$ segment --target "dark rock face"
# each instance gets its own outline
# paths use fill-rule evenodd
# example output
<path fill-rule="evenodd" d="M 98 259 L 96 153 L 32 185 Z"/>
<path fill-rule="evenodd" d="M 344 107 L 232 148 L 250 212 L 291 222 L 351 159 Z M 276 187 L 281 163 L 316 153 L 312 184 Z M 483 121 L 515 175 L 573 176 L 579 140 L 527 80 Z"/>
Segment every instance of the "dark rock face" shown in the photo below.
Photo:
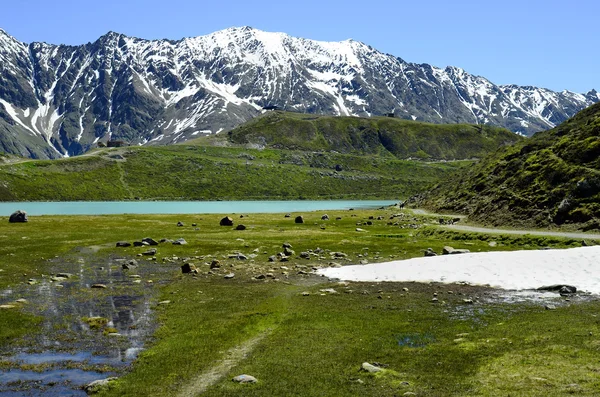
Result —
<path fill-rule="evenodd" d="M 23 44 L 0 29 L 0 150 L 34 158 L 52 158 L 83 153 L 101 143 L 120 141 L 130 144 L 172 144 L 204 134 L 231 129 L 265 111 L 288 110 L 309 113 L 365 116 L 380 115 L 438 123 L 476 123 L 498 125 L 526 135 L 553 127 L 582 109 L 600 100 L 600 94 L 593 90 L 583 95 L 515 85 L 497 86 L 482 77 L 470 75 L 460 68 L 450 67 L 443 69 L 424 64 L 408 63 L 394 56 L 382 53 L 365 44 L 351 40 L 330 45 L 274 33 L 266 33 L 245 27 L 229 29 L 206 36 L 179 40 L 142 40 L 111 32 L 86 45 L 70 46 L 41 43 Z"/>
<path fill-rule="evenodd" d="M 14 212 L 14 213 L 10 215 L 9 220 L 10 223 L 23 223 L 28 222 L 28 220 L 27 215 L 25 211 L 18 210 Z"/>

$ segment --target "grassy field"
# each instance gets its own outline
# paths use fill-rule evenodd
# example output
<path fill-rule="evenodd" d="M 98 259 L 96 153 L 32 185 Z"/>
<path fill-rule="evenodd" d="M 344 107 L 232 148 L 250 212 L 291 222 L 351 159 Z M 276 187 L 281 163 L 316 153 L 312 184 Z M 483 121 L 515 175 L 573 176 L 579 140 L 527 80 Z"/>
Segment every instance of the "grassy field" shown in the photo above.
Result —
<path fill-rule="evenodd" d="M 186 239 L 188 245 L 159 244 L 156 257 L 163 271 L 153 276 L 157 296 L 153 306 L 159 326 L 151 343 L 138 357 L 131 372 L 110 385 L 101 395 L 113 396 L 164 395 L 248 396 L 283 395 L 322 396 L 396 396 L 411 392 L 421 396 L 572 395 L 594 396 L 600 386 L 598 357 L 600 322 L 596 316 L 600 305 L 596 298 L 556 299 L 557 310 L 545 311 L 543 302 L 506 303 L 495 290 L 479 286 L 405 283 L 337 283 L 311 274 L 312 269 L 339 263 L 375 262 L 419 256 L 429 247 L 439 252 L 444 245 L 479 251 L 581 246 L 581 240 L 526 236 L 491 236 L 438 230 L 438 218 L 416 216 L 394 209 L 328 212 L 330 221 L 320 220 L 324 212 L 302 214 L 306 223 L 298 224 L 280 214 L 232 215 L 235 224 L 244 223 L 246 230 L 218 226 L 221 215 L 156 215 L 33 217 L 28 224 L 11 224 L 0 218 L 0 288 L 6 289 L 49 274 L 57 261 L 116 256 L 141 259 L 137 255 L 147 248 L 114 248 L 116 240 L 135 241 L 144 237 Z M 20 336 L 36 332 L 38 319 L 26 309 L 1 310 L 0 350 L 7 353 Z M 269 262 L 269 257 L 283 251 L 282 243 L 291 243 L 295 252 L 287 262 Z M 245 372 L 258 378 L 258 384 L 240 385 L 230 379 Z M 375 374 L 360 371 L 362 362 L 379 363 L 385 370 Z M 179 269 L 184 261 L 196 265 L 199 274 L 183 275 Z M 209 263 L 218 258 L 221 267 L 210 270 Z M 228 273 L 236 274 L 231 280 L 223 278 Z M 156 306 L 156 302 L 170 300 L 168 304 Z M 240 252 L 247 260 L 235 259 Z M 435 293 L 440 302 L 431 303 Z M 305 251 L 310 259 L 299 257 Z M 463 302 L 473 298 L 474 305 Z"/>

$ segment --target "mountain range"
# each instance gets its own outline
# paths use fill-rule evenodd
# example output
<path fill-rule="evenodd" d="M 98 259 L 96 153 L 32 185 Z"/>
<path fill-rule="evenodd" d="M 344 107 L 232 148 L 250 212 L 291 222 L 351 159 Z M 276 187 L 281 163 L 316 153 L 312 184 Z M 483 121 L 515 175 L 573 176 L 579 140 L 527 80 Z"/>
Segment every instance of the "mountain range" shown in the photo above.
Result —
<path fill-rule="evenodd" d="M 472 75 L 457 67 L 438 68 L 427 64 L 410 63 L 357 41 L 323 42 L 292 37 L 286 34 L 265 32 L 248 27 L 228 29 L 204 36 L 179 40 L 144 40 L 110 32 L 93 43 L 77 46 L 55 45 L 43 43 L 24 44 L 0 29 L 0 151 L 36 158 L 56 158 L 82 154 L 100 142 L 122 140 L 134 145 L 171 144 L 232 129 L 272 107 L 295 112 L 352 116 L 392 115 L 401 118 L 437 123 L 466 123 L 487 124 L 504 127 L 516 133 L 527 135 L 554 127 L 583 109 L 600 100 L 600 94 L 594 90 L 582 94 L 568 91 L 556 92 L 542 88 L 494 84 L 482 77 Z"/>

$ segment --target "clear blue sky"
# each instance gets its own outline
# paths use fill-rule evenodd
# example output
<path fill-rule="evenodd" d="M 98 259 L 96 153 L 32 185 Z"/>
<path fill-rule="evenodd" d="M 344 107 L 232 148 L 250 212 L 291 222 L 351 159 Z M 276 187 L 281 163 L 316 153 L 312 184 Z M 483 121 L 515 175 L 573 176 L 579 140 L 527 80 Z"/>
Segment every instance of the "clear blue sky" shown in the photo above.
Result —
<path fill-rule="evenodd" d="M 167 0 L 107 0 L 90 2 L 79 0 L 30 0 L 23 1 L 4 1 L 1 6 L 0 27 L 23 42 L 43 41 L 55 44 L 81 44 L 93 41 L 110 30 L 146 39 L 175 38 L 203 35 L 233 26 L 251 26 L 262 30 L 284 32 L 294 36 L 326 41 L 338 41 L 352 38 L 410 62 L 427 63 L 440 67 L 451 65 L 461 67 L 470 73 L 483 76 L 497 84 L 533 85 L 560 91 L 566 89 L 582 93 L 594 88 L 600 91 L 600 62 L 599 37 L 600 1 L 596 0 L 432 0 L 298 1 L 272 0 L 245 1 Z"/>

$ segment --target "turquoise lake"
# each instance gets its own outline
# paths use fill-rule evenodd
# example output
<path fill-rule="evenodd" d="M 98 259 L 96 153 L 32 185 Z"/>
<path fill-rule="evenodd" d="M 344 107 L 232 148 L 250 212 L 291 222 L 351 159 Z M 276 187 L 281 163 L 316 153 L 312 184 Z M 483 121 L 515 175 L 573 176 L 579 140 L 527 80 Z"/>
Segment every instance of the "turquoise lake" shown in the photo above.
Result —
<path fill-rule="evenodd" d="M 248 213 L 282 213 L 303 212 L 323 210 L 334 210 L 374 208 L 396 204 L 398 201 L 386 200 L 342 200 L 320 201 L 301 200 L 299 201 L 178 201 L 174 202 L 160 201 L 146 202 L 142 201 L 120 202 L 6 202 L 0 203 L 0 216 L 8 216 L 17 210 L 24 210 L 29 216 L 50 215 L 98 215 L 121 214 L 190 214 L 201 213 L 224 214 L 235 213 L 239 214 Z"/>

